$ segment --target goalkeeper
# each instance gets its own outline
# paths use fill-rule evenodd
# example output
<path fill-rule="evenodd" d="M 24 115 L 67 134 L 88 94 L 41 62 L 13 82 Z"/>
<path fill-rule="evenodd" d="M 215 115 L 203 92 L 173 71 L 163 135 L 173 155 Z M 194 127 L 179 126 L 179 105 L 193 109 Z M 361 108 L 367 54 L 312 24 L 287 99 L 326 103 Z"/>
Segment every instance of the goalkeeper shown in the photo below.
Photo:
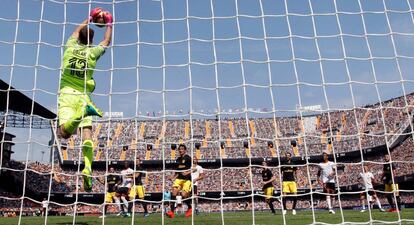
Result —
<path fill-rule="evenodd" d="M 92 191 L 92 180 L 91 176 L 92 172 L 91 166 L 93 158 L 93 144 L 91 136 L 92 122 L 92 116 L 97 116 L 102 117 L 102 111 L 95 106 L 91 100 L 90 95 L 95 90 L 95 83 L 93 76 L 97 61 L 104 53 L 106 47 L 110 44 L 112 33 L 112 16 L 108 11 L 103 12 L 101 8 L 95 8 L 90 13 L 90 18 L 83 21 L 75 30 L 69 38 L 65 46 L 62 62 L 63 68 L 60 83 L 60 88 L 58 100 L 59 135 L 63 138 L 68 138 L 77 131 L 78 127 L 82 129 L 82 136 L 83 140 L 82 147 L 82 151 L 84 158 L 85 166 L 82 172 L 84 179 L 83 185 L 86 192 Z M 89 21 L 92 21 L 106 24 L 106 31 L 104 35 L 104 39 L 96 46 L 92 46 L 94 34 L 94 30 L 89 27 Z"/>

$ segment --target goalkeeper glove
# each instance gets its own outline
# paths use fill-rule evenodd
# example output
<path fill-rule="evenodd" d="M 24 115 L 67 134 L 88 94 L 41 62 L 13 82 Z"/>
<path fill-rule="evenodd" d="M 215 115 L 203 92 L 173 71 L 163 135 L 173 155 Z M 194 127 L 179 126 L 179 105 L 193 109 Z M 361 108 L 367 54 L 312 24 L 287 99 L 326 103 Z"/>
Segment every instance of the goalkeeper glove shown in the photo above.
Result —
<path fill-rule="evenodd" d="M 108 27 L 112 27 L 113 19 L 113 17 L 111 13 L 107 11 L 103 12 L 103 17 L 105 22 Z"/>
<path fill-rule="evenodd" d="M 96 19 L 101 14 L 102 10 L 100 7 L 96 7 L 98 8 L 95 8 L 90 11 L 89 20 L 90 21 L 94 21 L 94 19 Z"/>

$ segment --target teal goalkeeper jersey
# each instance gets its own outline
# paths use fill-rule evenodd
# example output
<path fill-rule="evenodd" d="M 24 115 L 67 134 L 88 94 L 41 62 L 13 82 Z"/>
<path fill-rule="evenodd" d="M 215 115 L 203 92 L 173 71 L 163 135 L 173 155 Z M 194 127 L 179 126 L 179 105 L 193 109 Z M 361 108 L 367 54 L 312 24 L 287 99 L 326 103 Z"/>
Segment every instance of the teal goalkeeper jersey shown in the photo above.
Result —
<path fill-rule="evenodd" d="M 96 66 L 97 60 L 103 55 L 105 51 L 104 47 L 99 45 L 94 47 L 89 47 L 85 45 L 79 44 L 77 38 L 71 36 L 68 40 L 66 44 L 62 64 L 63 66 L 61 79 L 60 88 L 61 89 L 65 87 L 70 87 L 81 92 L 85 92 L 90 93 L 94 91 L 95 87 L 95 82 L 93 78 L 93 73 Z"/>

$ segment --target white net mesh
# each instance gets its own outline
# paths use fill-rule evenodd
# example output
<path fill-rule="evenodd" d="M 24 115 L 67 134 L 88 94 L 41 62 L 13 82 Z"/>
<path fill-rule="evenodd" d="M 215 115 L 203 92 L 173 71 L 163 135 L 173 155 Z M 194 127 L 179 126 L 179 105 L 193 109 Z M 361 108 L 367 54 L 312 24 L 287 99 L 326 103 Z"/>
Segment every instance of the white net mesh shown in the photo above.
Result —
<path fill-rule="evenodd" d="M 141 223 L 144 201 L 151 213 L 150 222 L 169 224 L 165 212 L 171 208 L 164 192 L 172 190 L 175 158 L 180 154 L 173 146 L 183 143 L 188 146 L 188 154 L 203 166 L 205 177 L 198 182 L 198 195 L 192 190 L 192 204 L 200 216 L 193 214 L 187 223 L 248 224 L 331 224 L 409 223 L 414 221 L 411 208 L 414 204 L 412 115 L 413 105 L 414 19 L 411 1 L 349 0 L 324 1 L 248 0 L 93 1 L 49 0 L 41 1 L 5 0 L 0 8 L 0 77 L 4 82 L 1 92 L 2 146 L 0 197 L 0 216 L 17 216 L 16 223 L 25 224 L 34 215 L 43 215 L 38 224 L 72 223 L 96 221 L 111 225 L 111 219 L 97 217 L 103 215 L 115 215 L 119 211 L 117 202 L 103 204 L 110 167 L 119 175 L 126 160 L 135 167 L 134 159 L 141 158 L 145 199 L 129 200 L 136 214 L 117 223 Z M 91 95 L 93 101 L 106 112 L 103 118 L 93 118 L 92 135 L 94 146 L 93 188 L 91 193 L 84 193 L 81 172 L 84 167 L 82 148 L 83 133 L 79 132 L 66 140 L 58 138 L 57 118 L 48 116 L 51 111 L 56 112 L 65 43 L 76 27 L 89 15 L 89 11 L 98 6 L 111 12 L 114 18 L 112 43 L 98 62 L 94 74 L 96 88 Z M 336 166 L 334 173 L 335 193 L 331 194 L 333 215 L 328 215 L 328 201 L 318 181 L 318 168 L 323 151 Z M 383 208 L 389 210 L 398 205 L 404 209 L 380 215 L 376 200 L 360 202 L 360 196 L 369 193 L 364 187 L 359 174 L 371 171 L 374 178 L 373 187 Z M 295 179 L 298 191 L 290 195 L 282 194 L 285 183 L 281 168 L 286 162 L 285 153 L 290 153 L 297 168 Z M 271 198 L 277 215 L 270 218 L 261 171 L 263 161 L 267 162 L 275 179 Z M 105 29 L 90 25 L 95 31 L 94 43 L 100 43 Z M 391 179 L 383 178 L 383 168 L 391 164 Z M 293 218 L 291 209 L 295 200 L 298 215 Z M 176 209 L 177 217 L 188 208 L 184 205 Z M 288 214 L 283 213 L 283 200 L 287 200 Z M 72 217 L 60 218 L 50 215 L 66 215 Z M 385 155 L 390 155 L 390 162 L 385 162 Z M 30 99 L 22 98 L 20 91 Z"/>

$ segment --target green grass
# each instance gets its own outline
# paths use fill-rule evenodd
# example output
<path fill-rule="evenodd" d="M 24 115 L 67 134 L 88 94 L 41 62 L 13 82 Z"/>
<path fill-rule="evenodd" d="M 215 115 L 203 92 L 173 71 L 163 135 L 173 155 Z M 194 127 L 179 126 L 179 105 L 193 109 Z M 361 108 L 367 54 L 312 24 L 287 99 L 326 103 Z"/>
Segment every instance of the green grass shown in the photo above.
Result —
<path fill-rule="evenodd" d="M 224 213 L 223 218 L 226 225 L 243 225 L 252 224 L 252 212 L 238 212 L 236 213 Z M 255 225 L 283 224 L 283 218 L 279 211 L 277 215 L 272 215 L 267 212 L 255 212 Z M 298 211 L 298 215 L 294 216 L 289 212 L 285 218 L 288 225 L 310 224 L 314 221 L 311 211 Z M 220 213 L 211 213 L 209 214 L 201 214 L 194 217 L 194 224 L 201 225 L 209 225 L 222 224 L 222 217 Z M 315 212 L 315 221 L 333 224 L 337 224 L 342 222 L 342 217 L 338 209 L 335 215 L 330 214 L 326 211 L 319 211 Z M 368 212 L 362 213 L 358 211 L 349 210 L 345 210 L 343 215 L 348 224 L 354 224 L 357 222 L 368 222 L 370 218 Z M 162 219 L 160 214 L 152 214 L 149 218 L 144 218 L 140 215 L 136 215 L 134 224 L 147 224 L 151 225 L 162 224 Z M 381 212 L 374 210 L 371 215 L 373 220 L 389 221 L 398 221 L 398 213 Z M 79 225 L 98 225 L 103 224 L 101 219 L 97 217 L 83 216 L 77 216 L 74 224 Z M 186 218 L 181 214 L 172 219 L 165 217 L 164 221 L 166 225 L 191 225 L 191 218 Z M 111 225 L 116 225 L 131 224 L 133 218 L 121 218 L 112 216 L 108 216 L 105 220 L 104 224 Z M 48 217 L 47 224 L 53 224 L 60 225 L 73 224 L 73 217 L 69 216 L 67 217 Z M 21 224 L 36 225 L 45 224 L 45 219 L 40 217 L 22 217 Z M 404 209 L 401 214 L 401 219 L 409 219 L 414 220 L 414 209 Z M 7 225 L 18 224 L 18 218 L 0 218 L 0 225 Z M 414 222 L 404 222 L 401 224 L 414 224 Z M 376 222 L 372 224 L 380 224 L 382 223 Z"/>

